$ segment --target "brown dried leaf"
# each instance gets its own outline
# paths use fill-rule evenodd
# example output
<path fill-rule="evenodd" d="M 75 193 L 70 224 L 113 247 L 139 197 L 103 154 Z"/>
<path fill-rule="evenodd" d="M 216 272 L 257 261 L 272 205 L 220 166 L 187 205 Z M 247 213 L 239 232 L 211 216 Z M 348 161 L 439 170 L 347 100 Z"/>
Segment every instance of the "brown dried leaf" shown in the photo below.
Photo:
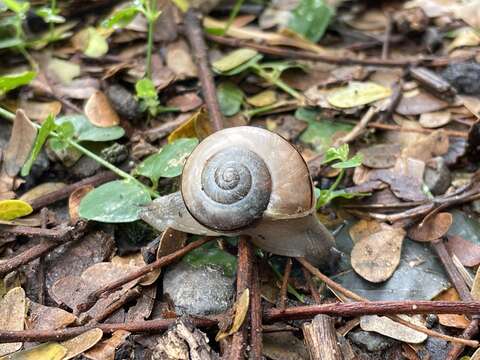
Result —
<path fill-rule="evenodd" d="M 16 331 L 23 330 L 26 310 L 26 299 L 24 290 L 20 287 L 17 287 L 10 290 L 0 301 L 0 330 L 9 330 Z M 0 344 L 0 356 L 2 356 L 17 351 L 22 347 L 22 342 L 16 343 L 6 343 Z"/>
<path fill-rule="evenodd" d="M 177 108 L 182 112 L 186 112 L 191 111 L 201 106 L 203 103 L 202 99 L 194 92 L 187 93 L 175 96 L 167 101 L 167 107 L 173 107 Z"/>
<path fill-rule="evenodd" d="M 467 327 L 470 323 L 466 316 L 458 314 L 438 314 L 439 322 L 443 326 L 459 328 L 463 329 Z M 457 291 L 453 287 L 438 295 L 434 300 L 437 301 L 459 301 L 461 300 Z"/>
<path fill-rule="evenodd" d="M 60 112 L 62 108 L 61 102 L 57 101 L 44 102 L 28 101 L 23 101 L 20 106 L 24 110 L 26 114 L 30 119 L 42 122 L 51 114 L 56 117 Z"/>
<path fill-rule="evenodd" d="M 427 92 L 421 91 L 412 96 L 405 95 L 402 98 L 396 109 L 396 112 L 402 115 L 418 115 L 422 114 L 441 110 L 446 108 L 449 104 L 442 100 Z"/>
<path fill-rule="evenodd" d="M 478 301 L 479 299 L 480 301 L 480 266 L 477 270 L 474 280 L 471 290 L 471 294 L 473 299 Z"/>
<path fill-rule="evenodd" d="M 453 236 L 448 236 L 448 240 L 445 244 L 447 248 L 451 254 L 455 254 L 461 263 L 461 264 L 465 266 L 472 267 L 476 266 L 480 264 L 480 245 L 475 244 L 467 240 L 460 236 L 452 235 Z"/>
<path fill-rule="evenodd" d="M 90 122 L 94 125 L 100 127 L 110 127 L 115 126 L 119 124 L 120 120 L 117 114 L 111 105 L 107 97 L 102 91 L 97 91 L 92 94 L 85 104 L 84 110 L 85 114 Z"/>
<path fill-rule="evenodd" d="M 59 182 L 48 182 L 36 186 L 28 191 L 22 195 L 19 199 L 24 201 L 28 203 L 32 203 L 36 199 L 55 191 L 65 188 L 66 184 Z"/>
<path fill-rule="evenodd" d="M 437 112 L 424 113 L 420 115 L 419 122 L 424 128 L 436 128 L 441 127 L 446 125 L 450 122 L 451 118 L 451 114 L 449 110 L 446 110 L 442 111 L 435 111 Z"/>
<path fill-rule="evenodd" d="M 235 314 L 231 328 L 227 331 L 220 331 L 217 335 L 215 339 L 219 341 L 235 333 L 239 330 L 243 323 L 245 319 L 248 312 L 249 306 L 250 297 L 248 288 L 244 290 L 244 291 L 240 297 L 237 301 L 235 305 Z"/>
<path fill-rule="evenodd" d="M 379 180 L 384 182 L 388 184 L 393 193 L 398 197 L 404 200 L 409 201 L 422 201 L 427 199 L 426 194 L 422 190 L 422 182 L 418 179 L 416 177 L 399 174 L 400 173 L 390 170 L 382 170 L 377 171 L 370 176 L 370 180 Z"/>
<path fill-rule="evenodd" d="M 365 316 L 362 316 L 360 322 L 360 327 L 365 331 L 373 331 L 400 341 L 410 343 L 418 344 L 426 340 L 427 335 L 421 332 L 412 329 L 404 325 L 398 323 L 385 316 L 369 315 Z M 403 319 L 420 326 L 422 325 L 416 318 L 400 315 Z"/>
<path fill-rule="evenodd" d="M 10 138 L 7 146 L 3 154 L 3 169 L 9 177 L 14 177 L 17 175 L 21 168 L 28 158 L 35 142 L 37 133 L 37 129 L 34 125 L 28 118 L 23 110 L 17 110 Z"/>
<path fill-rule="evenodd" d="M 352 241 L 355 244 L 362 240 L 362 239 L 382 230 L 382 224 L 375 220 L 368 220 L 362 219 L 353 225 L 349 230 L 349 234 Z"/>
<path fill-rule="evenodd" d="M 424 222 L 419 224 L 412 227 L 408 230 L 408 237 L 416 241 L 425 242 L 429 242 L 440 238 L 445 235 L 448 231 L 453 222 L 453 218 L 451 214 L 447 212 L 443 212 L 430 217 Z"/>
<path fill-rule="evenodd" d="M 401 148 L 400 144 L 381 144 L 379 145 L 375 145 L 360 151 L 363 155 L 363 160 L 362 164 L 371 168 L 389 168 L 395 165 L 396 160 L 400 154 Z"/>
<path fill-rule="evenodd" d="M 167 66 L 174 72 L 176 76 L 176 80 L 182 80 L 188 78 L 197 77 L 197 68 L 194 63 L 191 54 L 191 52 L 187 44 L 184 40 L 178 40 L 171 43 L 166 47 L 166 53 L 165 57 Z"/>
<path fill-rule="evenodd" d="M 64 328 L 73 323 L 77 318 L 76 316 L 66 311 L 56 307 L 52 307 L 46 306 L 36 303 L 32 301 L 29 301 L 29 306 L 28 306 L 30 314 L 28 320 L 29 328 L 32 329 L 42 330 L 57 329 Z"/>
<path fill-rule="evenodd" d="M 399 264 L 403 240 L 405 236 L 405 231 L 400 228 L 390 228 L 371 234 L 355 244 L 351 253 L 351 264 L 356 273 L 368 281 L 376 283 L 382 282 L 390 278 Z"/>
<path fill-rule="evenodd" d="M 76 223 L 79 219 L 79 216 L 78 209 L 81 201 L 84 196 L 94 189 L 94 187 L 90 185 L 86 185 L 79 188 L 78 188 L 70 194 L 68 202 L 68 206 L 70 219 L 72 223 Z"/>
<path fill-rule="evenodd" d="M 63 360 L 71 359 L 95 346 L 103 337 L 103 332 L 100 328 L 96 328 L 87 331 L 73 338 L 66 341 L 59 343 L 68 350 Z"/>
<path fill-rule="evenodd" d="M 426 137 L 420 140 L 415 144 L 413 144 L 404 148 L 401 153 L 403 158 L 411 158 L 423 161 L 425 162 L 429 160 L 433 157 L 443 155 L 448 152 L 449 144 L 449 139 L 447 135 L 443 129 L 440 129 L 433 132 Z"/>
<path fill-rule="evenodd" d="M 94 347 L 83 354 L 86 358 L 94 360 L 114 360 L 115 356 L 115 351 L 119 346 L 125 342 L 127 338 L 130 334 L 130 332 L 123 330 L 116 330 L 110 338 L 94 346 Z"/>

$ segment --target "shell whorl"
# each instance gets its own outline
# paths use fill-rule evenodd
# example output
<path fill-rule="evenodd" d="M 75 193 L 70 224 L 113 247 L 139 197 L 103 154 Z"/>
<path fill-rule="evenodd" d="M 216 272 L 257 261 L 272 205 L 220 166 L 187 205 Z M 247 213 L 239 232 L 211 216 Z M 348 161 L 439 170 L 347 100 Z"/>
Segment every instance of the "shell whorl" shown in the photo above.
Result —
<path fill-rule="evenodd" d="M 201 175 L 201 181 L 202 189 L 195 202 L 196 211 L 194 215 L 199 222 L 213 229 L 223 231 L 234 231 L 250 225 L 256 220 L 260 218 L 267 207 L 269 202 L 271 189 L 271 179 L 268 167 L 259 155 L 250 150 L 232 146 L 221 150 L 212 156 L 205 162 Z"/>

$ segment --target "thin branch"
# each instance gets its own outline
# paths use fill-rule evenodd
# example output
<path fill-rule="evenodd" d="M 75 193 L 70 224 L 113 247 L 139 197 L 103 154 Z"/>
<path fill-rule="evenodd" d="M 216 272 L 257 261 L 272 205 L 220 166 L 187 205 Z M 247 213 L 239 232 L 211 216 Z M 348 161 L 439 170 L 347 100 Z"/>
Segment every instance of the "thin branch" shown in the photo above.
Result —
<path fill-rule="evenodd" d="M 286 300 L 287 296 L 288 284 L 292 267 L 292 259 L 288 257 L 287 262 L 285 268 L 281 286 L 280 295 L 279 305 L 278 308 L 280 309 L 284 309 L 285 307 Z"/>
<path fill-rule="evenodd" d="M 392 14 L 390 11 L 387 15 L 387 25 L 385 31 L 384 40 L 382 46 L 382 50 L 381 59 L 386 61 L 389 57 L 389 53 L 391 37 L 393 25 L 393 19 Z"/>
<path fill-rule="evenodd" d="M 349 143 L 353 141 L 358 137 L 363 134 L 363 133 L 368 126 L 368 124 L 378 111 L 375 107 L 371 106 L 361 119 L 354 127 L 351 131 L 344 136 L 338 139 L 333 143 L 332 147 L 338 147 L 344 144 Z"/>
<path fill-rule="evenodd" d="M 255 360 L 262 360 L 262 318 L 261 297 L 261 293 L 258 263 L 255 259 L 253 262 L 252 282 L 251 293 L 251 314 L 250 321 L 251 319 L 250 336 L 250 344 L 251 348 L 250 353 L 250 359 Z"/>
<path fill-rule="evenodd" d="M 187 245 L 184 247 L 168 255 L 162 257 L 151 263 L 140 268 L 117 280 L 105 285 L 88 295 L 86 303 L 81 304 L 77 306 L 77 310 L 84 312 L 91 308 L 104 293 L 109 293 L 117 289 L 127 283 L 144 276 L 155 270 L 163 267 L 172 263 L 185 255 L 189 252 L 201 246 L 214 238 L 212 237 L 204 237 Z"/>
<path fill-rule="evenodd" d="M 200 22 L 200 14 L 195 10 L 191 8 L 185 13 L 185 29 L 186 35 L 190 43 L 198 70 L 198 76 L 200 80 L 202 88 L 202 92 L 212 124 L 214 131 L 217 131 L 223 128 L 223 119 L 216 94 L 216 89 L 212 73 L 209 64 L 207 48 L 203 34 L 203 29 Z"/>

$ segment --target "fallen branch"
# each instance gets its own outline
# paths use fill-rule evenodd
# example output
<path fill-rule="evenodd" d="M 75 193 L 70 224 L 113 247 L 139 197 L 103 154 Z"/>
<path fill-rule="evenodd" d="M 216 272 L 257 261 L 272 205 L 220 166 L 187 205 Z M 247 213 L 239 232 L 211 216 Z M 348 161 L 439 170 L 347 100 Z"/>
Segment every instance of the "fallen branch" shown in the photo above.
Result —
<path fill-rule="evenodd" d="M 216 93 L 216 89 L 208 59 L 207 47 L 204 40 L 203 29 L 200 22 L 200 14 L 195 10 L 191 8 L 185 13 L 185 32 L 193 51 L 193 55 L 198 69 L 198 76 L 201 83 L 202 92 L 208 111 L 209 116 L 213 126 L 213 130 L 217 131 L 223 128 L 223 117 L 221 113 Z"/>
<path fill-rule="evenodd" d="M 78 305 L 77 309 L 82 312 L 86 311 L 91 308 L 104 293 L 109 293 L 117 289 L 127 283 L 144 276 L 157 269 L 159 269 L 172 263 L 185 255 L 189 252 L 201 246 L 214 238 L 212 237 L 205 237 L 187 245 L 184 247 L 168 255 L 164 256 L 149 264 L 142 267 L 119 279 L 105 285 L 88 295 L 86 302 Z"/>
<path fill-rule="evenodd" d="M 263 319 L 262 319 L 261 296 L 261 292 L 259 274 L 258 261 L 254 260 L 253 263 L 252 279 L 251 296 L 251 310 L 250 319 L 251 323 L 250 330 L 250 359 L 256 360 L 258 359 L 262 359 L 262 348 L 263 344 L 262 337 L 262 325 Z"/>

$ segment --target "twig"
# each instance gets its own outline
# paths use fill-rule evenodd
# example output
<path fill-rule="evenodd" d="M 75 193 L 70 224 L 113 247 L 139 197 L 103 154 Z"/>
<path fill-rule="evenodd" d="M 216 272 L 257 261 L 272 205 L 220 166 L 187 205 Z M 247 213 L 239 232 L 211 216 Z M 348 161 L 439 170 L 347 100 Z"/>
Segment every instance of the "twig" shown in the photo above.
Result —
<path fill-rule="evenodd" d="M 335 328 L 335 323 L 333 318 L 327 315 L 322 314 L 315 316 L 311 323 L 307 323 L 303 324 L 303 332 L 306 346 L 310 355 L 310 360 L 342 360 L 343 356 L 337 340 L 337 336 Z"/>
<path fill-rule="evenodd" d="M 352 142 L 354 140 L 358 137 L 364 132 L 368 125 L 370 121 L 378 111 L 375 107 L 371 106 L 361 119 L 348 134 L 336 140 L 332 146 L 334 147 L 338 147 L 341 145 Z"/>
<path fill-rule="evenodd" d="M 340 303 L 328 303 L 317 305 L 312 305 L 292 307 L 288 307 L 282 310 L 274 307 L 265 310 L 264 315 L 264 321 L 270 323 L 278 321 L 287 321 L 305 319 L 310 319 L 319 314 L 326 314 L 332 316 L 353 317 L 367 315 L 417 314 L 427 314 L 431 313 L 440 314 L 480 314 L 480 301 L 450 301 L 407 300 L 403 301 L 367 301 Z"/>
<path fill-rule="evenodd" d="M 458 270 L 455 266 L 442 239 L 432 242 L 432 246 L 440 259 L 452 283 L 463 301 L 472 301 L 473 299 L 467 285 Z M 479 331 L 479 321 L 478 317 L 474 317 L 470 322 L 469 326 L 462 332 L 462 337 L 466 339 L 470 339 L 477 335 Z M 454 360 L 458 358 L 464 350 L 464 346 L 459 344 L 453 344 L 450 349 L 445 360 Z"/>
<path fill-rule="evenodd" d="M 315 276 L 324 282 L 327 286 L 336 291 L 351 299 L 358 301 L 365 302 L 369 302 L 369 300 L 360 296 L 357 294 L 345 288 L 339 284 L 332 280 L 322 273 L 316 268 L 303 258 L 296 258 L 303 266 Z M 395 321 L 408 327 L 431 336 L 456 343 L 462 343 L 467 345 L 466 340 L 470 345 L 472 342 L 468 340 L 457 338 L 450 336 L 445 335 L 429 329 L 411 323 L 397 316 L 389 315 L 388 317 Z"/>
<path fill-rule="evenodd" d="M 105 308 L 101 313 L 97 314 L 93 320 L 96 323 L 101 322 L 105 320 L 117 310 L 124 306 L 124 305 L 141 296 L 142 292 L 142 288 L 140 286 L 136 286 L 133 288 L 128 290 L 126 293 L 122 294 L 120 298 L 112 304 Z"/>
<path fill-rule="evenodd" d="M 0 343 L 25 342 L 34 342 L 59 341 L 68 339 L 79 335 L 91 329 L 98 328 L 107 334 L 112 333 L 118 330 L 125 330 L 134 333 L 157 333 L 166 330 L 176 322 L 177 318 L 171 319 L 160 319 L 144 321 L 140 321 L 121 323 L 111 323 L 113 324 L 104 323 L 53 330 L 34 330 L 10 331 L 0 330 Z M 218 321 L 210 319 L 191 317 L 187 320 L 193 325 L 199 327 L 215 327 Z"/>
<path fill-rule="evenodd" d="M 188 39 L 193 51 L 193 53 L 198 70 L 198 74 L 202 88 L 202 92 L 212 124 L 214 131 L 217 131 L 223 128 L 223 117 L 221 113 L 216 94 L 216 89 L 211 70 L 209 66 L 207 47 L 203 35 L 203 29 L 199 21 L 200 14 L 195 10 L 191 8 L 185 13 L 185 31 Z"/>
<path fill-rule="evenodd" d="M 58 190 L 49 193 L 37 198 L 32 201 L 31 205 L 34 210 L 37 210 L 41 208 L 49 205 L 58 201 L 65 199 L 75 190 L 79 188 L 87 185 L 96 186 L 107 182 L 113 180 L 119 176 L 111 172 L 105 171 L 90 177 L 89 177 L 77 182 L 66 186 Z"/>
<path fill-rule="evenodd" d="M 74 227 L 68 226 L 60 226 L 56 228 L 52 229 L 38 228 L 26 226 L 4 226 L 0 228 L 3 232 L 8 233 L 14 235 L 19 235 L 31 237 L 43 237 L 58 241 L 64 238 Z"/>
<path fill-rule="evenodd" d="M 241 296 L 246 289 L 251 289 L 252 277 L 253 249 L 248 236 L 241 236 L 238 245 L 237 285 L 237 291 L 236 293 L 237 299 Z M 247 331 L 249 323 L 247 315 L 247 317 L 238 331 L 233 335 L 228 357 L 229 360 L 240 360 L 245 358 L 245 353 L 247 345 Z M 249 302 L 250 306 L 251 302 Z"/>
<path fill-rule="evenodd" d="M 385 31 L 384 40 L 382 46 L 382 50 L 381 59 L 386 61 L 389 57 L 389 50 L 393 25 L 393 18 L 391 13 L 390 11 L 387 15 L 387 25 Z"/>
<path fill-rule="evenodd" d="M 437 61 L 445 59 L 421 59 L 409 61 L 410 60 L 386 60 L 374 58 L 367 59 L 363 59 L 344 57 L 339 57 L 311 52 L 302 50 L 292 50 L 276 46 L 269 46 L 250 41 L 208 34 L 207 39 L 220 44 L 237 48 L 246 47 L 254 49 L 265 54 L 280 56 L 285 58 L 311 60 L 340 65 L 359 65 L 372 66 L 395 67 L 404 67 L 415 66 L 423 62 L 425 66 L 432 65 Z"/>
<path fill-rule="evenodd" d="M 383 110 L 379 117 L 379 123 L 385 122 L 386 121 L 392 118 L 392 116 L 399 104 L 402 99 L 403 95 L 402 86 L 403 88 L 403 81 L 401 78 L 399 81 L 395 82 L 392 86 L 392 93 L 389 99 L 389 101 L 388 106 L 384 112 Z"/>
<path fill-rule="evenodd" d="M 170 264 L 187 254 L 189 252 L 215 238 L 211 237 L 204 237 L 187 245 L 184 247 L 168 255 L 162 257 L 151 263 L 140 268 L 117 280 L 105 285 L 88 295 L 86 303 L 80 304 L 76 307 L 80 312 L 88 311 L 104 293 L 109 293 L 129 282 L 137 279 L 155 270 Z"/>
<path fill-rule="evenodd" d="M 50 230 L 50 237 L 56 239 L 54 240 L 50 239 L 32 247 L 19 254 L 0 263 L 0 277 L 2 277 L 6 274 L 14 270 L 22 265 L 26 264 L 36 259 L 68 241 L 76 240 L 82 235 L 85 229 L 86 222 L 79 222 L 75 228 L 69 227 L 64 227 L 60 230 L 50 229 L 38 229 L 32 228 L 32 229 L 45 231 Z M 29 233 L 30 236 L 37 235 L 33 233 Z M 19 233 L 23 234 L 27 231 L 19 232 Z M 22 230 L 30 229 L 28 227 Z M 46 236 L 44 233 L 40 236 Z M 12 229 L 4 229 L 9 231 Z"/>
<path fill-rule="evenodd" d="M 262 360 L 262 320 L 261 297 L 261 292 L 259 274 L 258 263 L 255 259 L 253 262 L 252 282 L 251 293 L 251 314 L 250 343 L 251 347 L 250 354 L 250 359 L 255 360 Z"/>
<path fill-rule="evenodd" d="M 43 305 L 45 302 L 45 286 L 46 288 L 45 260 L 44 256 L 40 256 L 38 264 L 37 276 L 38 286 L 38 303 Z M 44 229 L 47 227 L 48 217 L 48 209 L 44 208 L 40 211 L 41 221 L 41 228 Z M 46 241 L 43 238 L 42 241 Z"/>
<path fill-rule="evenodd" d="M 386 124 L 375 122 L 370 122 L 368 125 L 369 128 L 373 128 L 385 130 L 404 132 L 412 132 L 428 134 L 436 130 L 435 129 L 419 128 L 412 128 L 404 127 L 396 125 Z M 468 133 L 463 131 L 448 130 L 444 130 L 445 134 L 450 137 L 468 138 Z"/>
<path fill-rule="evenodd" d="M 320 295 L 315 287 L 314 282 L 313 284 L 312 278 L 310 274 L 306 268 L 302 266 L 302 270 L 304 275 L 305 280 L 309 288 L 311 294 L 316 304 L 320 304 L 322 302 L 321 299 Z"/>
<path fill-rule="evenodd" d="M 280 295 L 279 305 L 279 309 L 284 309 L 285 307 L 286 299 L 287 297 L 288 283 L 292 267 L 292 262 L 291 258 L 288 258 L 287 261 L 285 268 L 281 286 Z"/>

